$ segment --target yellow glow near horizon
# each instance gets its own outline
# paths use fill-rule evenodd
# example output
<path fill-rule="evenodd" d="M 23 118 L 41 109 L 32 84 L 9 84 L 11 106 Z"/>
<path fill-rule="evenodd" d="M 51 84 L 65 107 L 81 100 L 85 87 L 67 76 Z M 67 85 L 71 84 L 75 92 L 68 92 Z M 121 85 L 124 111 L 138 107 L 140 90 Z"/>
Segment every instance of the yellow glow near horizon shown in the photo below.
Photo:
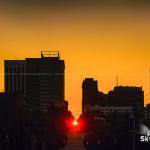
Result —
<path fill-rule="evenodd" d="M 74 119 L 73 124 L 74 126 L 78 126 L 78 122 L 75 120 Z"/>
<path fill-rule="evenodd" d="M 150 102 L 149 87 L 149 77 L 148 70 L 150 66 L 150 46 L 149 42 L 150 32 L 150 22 L 149 20 L 150 14 L 148 10 L 133 9 L 115 10 L 116 11 L 108 10 L 104 10 L 84 10 L 80 11 L 71 10 L 62 12 L 42 14 L 21 17 L 11 15 L 7 13 L 1 13 L 0 16 L 1 21 L 0 28 L 1 35 L 0 38 L 1 43 L 0 48 L 0 54 L 1 58 L 0 65 L 0 89 L 3 89 L 3 59 L 23 59 L 27 57 L 40 57 L 40 50 L 60 50 L 61 58 L 65 60 L 66 70 L 65 82 L 66 84 L 66 93 L 65 91 L 66 98 L 69 102 L 69 107 L 77 117 L 81 111 L 82 90 L 81 88 L 83 79 L 87 77 L 92 77 L 99 81 L 99 90 L 105 92 L 105 93 L 112 89 L 116 84 L 116 74 L 119 78 L 119 84 L 121 85 L 142 86 L 145 92 L 145 103 Z"/>

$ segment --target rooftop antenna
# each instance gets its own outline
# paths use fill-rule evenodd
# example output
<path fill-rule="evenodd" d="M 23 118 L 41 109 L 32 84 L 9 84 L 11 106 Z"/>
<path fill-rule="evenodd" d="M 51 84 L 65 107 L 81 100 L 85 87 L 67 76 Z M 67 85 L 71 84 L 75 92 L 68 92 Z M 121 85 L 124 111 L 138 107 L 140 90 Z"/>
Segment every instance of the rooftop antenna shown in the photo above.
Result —
<path fill-rule="evenodd" d="M 118 86 L 118 74 L 116 77 L 116 86 Z"/>

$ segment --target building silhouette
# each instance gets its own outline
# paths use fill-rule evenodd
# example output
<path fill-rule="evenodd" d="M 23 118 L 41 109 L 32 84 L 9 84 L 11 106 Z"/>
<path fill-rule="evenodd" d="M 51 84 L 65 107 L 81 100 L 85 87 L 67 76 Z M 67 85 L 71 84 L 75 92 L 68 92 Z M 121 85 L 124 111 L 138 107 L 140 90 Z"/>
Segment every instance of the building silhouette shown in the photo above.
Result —
<path fill-rule="evenodd" d="M 150 102 L 149 105 L 148 103 L 144 109 L 144 113 L 145 117 L 146 120 L 150 120 Z"/>
<path fill-rule="evenodd" d="M 97 81 L 92 78 L 85 78 L 85 79 L 82 84 L 82 103 L 83 107 L 85 105 L 90 105 L 92 106 L 96 104 L 97 103 L 98 93 L 98 86 Z"/>
<path fill-rule="evenodd" d="M 19 93 L 23 93 L 24 96 L 26 96 L 26 75 L 25 77 L 26 69 L 26 61 L 24 60 L 5 60 L 4 63 L 4 71 L 5 73 L 4 78 L 5 82 L 4 86 L 5 88 L 5 92 L 10 93 L 14 93 L 18 92 Z"/>
<path fill-rule="evenodd" d="M 143 92 L 142 87 L 126 86 L 117 86 L 111 91 L 109 91 L 108 96 L 108 102 L 109 106 L 121 106 L 128 107 L 132 108 L 132 110 L 134 114 L 135 117 L 143 117 L 144 113 L 144 90 Z"/>
<path fill-rule="evenodd" d="M 28 58 L 26 59 L 27 67 L 27 91 L 28 101 L 29 107 L 40 107 L 40 109 L 45 110 L 47 110 L 50 104 L 54 103 L 57 105 L 62 104 L 63 101 L 64 103 L 64 80 L 65 74 L 64 76 L 65 65 L 64 60 L 60 60 L 59 53 L 60 52 L 41 52 L 41 58 Z"/>
<path fill-rule="evenodd" d="M 82 112 L 84 113 L 88 111 L 98 112 L 98 111 L 104 114 L 107 114 L 115 112 L 123 113 L 127 112 L 128 113 L 133 113 L 134 111 L 134 115 L 138 116 L 143 115 L 144 107 L 144 92 L 142 89 L 142 87 L 124 86 L 119 86 L 113 87 L 115 88 L 107 93 L 109 94 L 105 94 L 102 92 L 98 91 L 97 81 L 96 81 L 92 78 L 85 78 L 82 84 Z"/>
<path fill-rule="evenodd" d="M 28 109 L 31 110 L 35 110 L 39 109 L 43 111 L 47 111 L 51 105 L 55 105 L 58 107 L 63 107 L 64 109 L 68 109 L 68 105 L 66 101 L 65 100 L 65 94 L 64 96 L 65 90 L 65 65 L 64 60 L 61 60 L 60 57 L 59 52 L 55 51 L 42 51 L 41 54 L 41 58 L 27 58 L 24 60 L 5 60 L 5 92 L 22 92 L 26 98 L 26 104 Z"/>
<path fill-rule="evenodd" d="M 133 104 L 135 100 L 136 102 L 138 101 L 142 104 L 140 105 L 144 107 L 144 90 L 143 92 L 142 87 L 125 86 L 117 86 L 115 87 L 114 88 L 114 89 L 108 92 L 108 100 L 109 105 L 113 106 L 117 105 L 118 106 L 123 106 L 121 105 L 128 106 L 129 106 Z"/>

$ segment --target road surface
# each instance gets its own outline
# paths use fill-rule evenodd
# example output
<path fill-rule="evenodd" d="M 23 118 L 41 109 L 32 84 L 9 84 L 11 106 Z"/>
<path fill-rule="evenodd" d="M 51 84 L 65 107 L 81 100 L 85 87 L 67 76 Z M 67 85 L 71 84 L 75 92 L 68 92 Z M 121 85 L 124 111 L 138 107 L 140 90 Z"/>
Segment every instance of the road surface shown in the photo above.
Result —
<path fill-rule="evenodd" d="M 85 149 L 82 143 L 83 135 L 79 130 L 73 130 L 69 132 L 68 135 L 68 141 L 67 146 L 62 150 L 85 150 Z"/>

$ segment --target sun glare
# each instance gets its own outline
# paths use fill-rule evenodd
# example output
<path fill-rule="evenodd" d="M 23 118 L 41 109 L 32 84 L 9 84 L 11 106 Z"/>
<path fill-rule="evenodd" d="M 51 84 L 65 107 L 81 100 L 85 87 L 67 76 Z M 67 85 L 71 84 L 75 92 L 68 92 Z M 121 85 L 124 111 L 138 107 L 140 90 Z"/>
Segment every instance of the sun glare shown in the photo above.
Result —
<path fill-rule="evenodd" d="M 73 126 L 78 126 L 78 123 L 75 119 L 73 122 Z"/>

